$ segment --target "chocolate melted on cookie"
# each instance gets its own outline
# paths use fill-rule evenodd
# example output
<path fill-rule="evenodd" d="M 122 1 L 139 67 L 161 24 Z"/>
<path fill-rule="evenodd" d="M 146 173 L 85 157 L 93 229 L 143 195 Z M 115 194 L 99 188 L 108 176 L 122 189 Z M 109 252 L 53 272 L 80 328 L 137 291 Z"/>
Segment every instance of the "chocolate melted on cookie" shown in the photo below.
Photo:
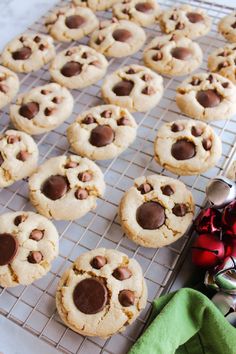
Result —
<path fill-rule="evenodd" d="M 143 229 L 147 229 L 152 230 L 160 228 L 163 225 L 165 221 L 165 213 L 164 209 L 160 203 L 149 201 L 151 202 L 146 202 L 139 206 L 136 212 L 136 218 L 138 223 Z"/>
<path fill-rule="evenodd" d="M 29 58 L 31 56 L 32 52 L 31 48 L 29 47 L 23 46 L 23 47 L 17 50 L 12 53 L 12 56 L 14 60 L 25 60 Z"/>
<path fill-rule="evenodd" d="M 0 235 L 0 266 L 3 266 L 8 264 L 11 263 L 15 256 L 17 252 L 19 245 L 17 240 L 14 236 L 14 235 L 7 233 L 3 233 L 1 234 Z"/>
<path fill-rule="evenodd" d="M 188 19 L 191 23 L 195 23 L 202 22 L 203 20 L 203 16 L 201 14 L 194 12 L 190 12 L 186 14 L 186 15 Z"/>
<path fill-rule="evenodd" d="M 183 47 L 177 47 L 173 49 L 172 49 L 171 53 L 174 58 L 181 60 L 189 60 L 192 56 L 192 51 L 190 49 Z"/>
<path fill-rule="evenodd" d="M 79 15 L 72 15 L 67 17 L 66 16 L 65 22 L 66 26 L 71 29 L 76 29 L 80 27 L 81 25 L 85 23 L 85 18 Z"/>
<path fill-rule="evenodd" d="M 65 76 L 66 77 L 70 77 L 81 74 L 82 69 L 82 65 L 80 63 L 73 61 L 71 61 L 67 63 L 61 68 L 61 74 Z"/>
<path fill-rule="evenodd" d="M 128 279 L 132 276 L 132 274 L 128 267 L 124 266 L 121 266 L 117 268 L 113 271 L 112 276 L 113 274 L 113 278 L 114 277 L 118 280 L 122 281 Z"/>
<path fill-rule="evenodd" d="M 113 141 L 115 136 L 114 133 L 113 129 L 110 126 L 106 125 L 99 125 L 91 131 L 91 135 L 89 141 L 91 145 L 98 147 L 102 147 L 111 144 Z"/>
<path fill-rule="evenodd" d="M 171 152 L 172 156 L 177 160 L 185 160 L 190 159 L 195 156 L 196 152 L 196 148 L 194 143 L 189 141 L 186 139 L 180 139 L 172 145 Z"/>
<path fill-rule="evenodd" d="M 207 90 L 198 92 L 196 98 L 199 103 L 205 108 L 211 107 L 215 107 L 219 105 L 221 101 L 221 97 L 215 90 L 209 89 Z"/>
<path fill-rule="evenodd" d="M 128 307 L 133 305 L 135 300 L 135 296 L 133 291 L 126 289 L 119 292 L 118 298 L 120 303 L 123 307 Z"/>
<path fill-rule="evenodd" d="M 115 40 L 121 42 L 125 42 L 129 40 L 132 36 L 132 33 L 129 31 L 125 29 L 118 29 L 114 31 L 112 35 Z"/>
<path fill-rule="evenodd" d="M 129 96 L 129 95 L 132 90 L 134 86 L 134 85 L 133 81 L 126 80 L 122 80 L 113 87 L 113 92 L 118 96 Z"/>
<path fill-rule="evenodd" d="M 141 2 L 135 5 L 135 9 L 140 12 L 145 13 L 151 12 L 153 11 L 153 7 L 152 4 L 151 4 L 147 2 Z"/>
<path fill-rule="evenodd" d="M 61 198 L 65 195 L 69 188 L 69 183 L 66 177 L 59 175 L 53 175 L 55 176 L 50 176 L 43 184 L 41 190 L 42 193 L 48 198 L 52 200 L 56 200 Z"/>
<path fill-rule="evenodd" d="M 24 104 L 20 107 L 19 112 L 20 115 L 30 120 L 34 118 L 39 111 L 39 104 L 36 102 L 31 102 Z"/>

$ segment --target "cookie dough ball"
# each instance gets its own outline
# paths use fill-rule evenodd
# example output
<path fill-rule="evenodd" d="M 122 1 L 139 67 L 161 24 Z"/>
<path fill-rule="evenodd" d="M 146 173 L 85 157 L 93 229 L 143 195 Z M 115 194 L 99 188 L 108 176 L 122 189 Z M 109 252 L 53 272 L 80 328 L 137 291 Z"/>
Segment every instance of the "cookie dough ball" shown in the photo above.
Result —
<path fill-rule="evenodd" d="M 12 101 L 19 89 L 20 84 L 19 81 L 18 76 L 12 71 L 0 65 L 0 108 L 2 108 Z"/>
<path fill-rule="evenodd" d="M 208 67 L 211 72 L 220 74 L 230 80 L 235 84 L 236 84 L 236 75 L 235 77 L 236 69 L 236 44 L 228 44 L 224 47 L 218 48 L 211 53 L 208 58 Z M 236 16 L 235 19 L 236 21 Z"/>
<path fill-rule="evenodd" d="M 221 34 L 229 41 L 232 42 L 236 42 L 236 11 L 233 11 L 233 12 L 226 16 L 221 19 L 218 24 L 218 29 Z"/>

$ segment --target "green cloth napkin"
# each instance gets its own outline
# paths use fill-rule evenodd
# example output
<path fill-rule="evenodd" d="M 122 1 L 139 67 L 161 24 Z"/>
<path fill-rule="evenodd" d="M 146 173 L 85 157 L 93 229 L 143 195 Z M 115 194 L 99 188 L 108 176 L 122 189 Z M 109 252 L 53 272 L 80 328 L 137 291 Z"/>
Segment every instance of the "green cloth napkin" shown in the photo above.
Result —
<path fill-rule="evenodd" d="M 209 299 L 204 295 L 192 289 L 184 288 L 176 292 L 166 295 L 154 301 L 148 328 L 137 341 L 131 349 L 128 354 L 227 354 L 236 354 L 236 329 L 230 325 L 221 313 Z"/>

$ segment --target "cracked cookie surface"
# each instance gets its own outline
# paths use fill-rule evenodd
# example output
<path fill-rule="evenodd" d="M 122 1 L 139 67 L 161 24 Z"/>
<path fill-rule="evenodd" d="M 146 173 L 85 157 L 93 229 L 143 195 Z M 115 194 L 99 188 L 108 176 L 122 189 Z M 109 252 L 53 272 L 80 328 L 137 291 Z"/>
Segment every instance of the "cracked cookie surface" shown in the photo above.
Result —
<path fill-rule="evenodd" d="M 121 20 L 128 20 L 136 23 L 142 26 L 148 26 L 156 22 L 157 22 L 161 12 L 160 8 L 158 4 L 155 0 L 124 0 L 121 2 L 119 2 L 113 6 L 113 16 Z"/>
<path fill-rule="evenodd" d="M 27 285 L 42 277 L 50 270 L 52 261 L 55 259 L 58 254 L 58 234 L 56 229 L 52 222 L 40 215 L 32 212 L 22 211 L 17 212 L 7 213 L 0 215 L 0 286 L 7 287 L 11 287 L 19 285 Z"/>
<path fill-rule="evenodd" d="M 81 156 L 85 156 L 91 159 L 97 160 L 110 159 L 115 157 L 124 151 L 134 140 L 136 136 L 137 126 L 135 120 L 128 110 L 114 105 L 103 105 L 99 106 L 96 106 L 81 114 L 76 118 L 75 122 L 70 125 L 67 132 L 68 141 L 75 152 Z"/>
<path fill-rule="evenodd" d="M 162 31 L 168 34 L 173 33 L 179 34 L 193 39 L 207 34 L 210 30 L 211 26 L 211 18 L 207 15 L 205 11 L 199 8 L 193 8 L 189 5 L 180 5 L 182 6 L 172 8 L 165 11 L 161 14 L 159 23 Z"/>
<path fill-rule="evenodd" d="M 146 306 L 147 294 L 146 286 L 141 267 L 135 259 L 130 258 L 125 254 L 113 249 L 98 248 L 85 253 L 79 256 L 70 268 L 63 274 L 58 286 L 56 297 L 56 302 L 58 313 L 67 326 L 79 334 L 90 336 L 97 336 L 105 338 L 122 331 L 135 320 L 142 310 Z"/>
<path fill-rule="evenodd" d="M 129 238 L 136 243 L 145 247 L 158 248 L 172 243 L 179 239 L 185 232 L 192 221 L 195 208 L 193 198 L 191 193 L 181 181 L 171 178 L 159 175 L 152 175 L 147 177 L 143 176 L 138 178 L 134 181 L 134 186 L 127 191 L 121 200 L 119 207 L 119 216 L 122 227 Z"/>
<path fill-rule="evenodd" d="M 76 5 L 84 7 L 88 7 L 94 11 L 102 11 L 106 10 L 110 8 L 116 3 L 120 0 L 73 0 L 73 3 Z"/>
<path fill-rule="evenodd" d="M 16 128 L 24 131 L 32 135 L 41 134 L 54 129 L 64 122 L 71 114 L 73 109 L 73 98 L 70 91 L 56 83 L 52 83 L 37 87 L 23 94 L 19 95 L 15 103 L 10 106 L 10 118 L 13 124 Z"/>
<path fill-rule="evenodd" d="M 161 99 L 163 92 L 163 81 L 162 77 L 144 66 L 133 64 L 121 68 L 106 77 L 101 89 L 102 98 L 107 103 L 115 104 L 121 107 L 127 108 L 130 112 L 135 111 L 145 112 L 155 107 Z"/>
<path fill-rule="evenodd" d="M 174 75 L 172 76 L 184 75 L 190 73 L 196 69 L 201 65 L 202 59 L 202 51 L 198 43 L 192 41 L 191 39 L 177 35 L 167 35 L 156 37 L 146 46 L 143 57 L 145 64 L 152 69 L 161 74 Z"/>
<path fill-rule="evenodd" d="M 20 84 L 19 81 L 18 76 L 12 71 L 5 67 L 0 65 L 0 108 L 2 108 L 12 101 L 12 100 L 18 92 Z"/>
<path fill-rule="evenodd" d="M 96 201 L 98 197 L 102 197 L 105 189 L 103 174 L 99 167 L 92 160 L 73 155 L 65 156 L 54 157 L 43 163 L 29 179 L 29 193 L 30 201 L 39 213 L 49 218 L 60 220 L 73 220 L 82 217 L 88 212 L 96 207 Z"/>
<path fill-rule="evenodd" d="M 66 42 L 74 40 L 79 40 L 95 30 L 99 23 L 97 18 L 93 12 L 88 8 L 70 5 L 70 6 L 65 7 L 57 9 L 46 19 L 45 24 L 49 34 L 55 39 L 59 41 L 64 41 Z"/>
<path fill-rule="evenodd" d="M 23 132 L 14 130 L 8 130 L 0 136 L 0 188 L 5 187 L 10 185 L 17 181 L 27 177 L 31 175 L 35 170 L 37 165 L 38 155 L 38 149 L 36 144 L 32 138 L 27 134 Z"/>
<path fill-rule="evenodd" d="M 187 119 L 189 120 L 179 120 L 162 125 L 158 131 L 154 144 L 154 155 L 157 162 L 166 169 L 174 173 L 181 175 L 193 175 L 201 173 L 213 167 L 220 158 L 222 150 L 221 140 L 210 126 L 203 122 Z"/>
<path fill-rule="evenodd" d="M 92 33 L 90 40 L 89 45 L 97 51 L 107 56 L 112 57 L 123 57 L 131 55 L 137 52 L 143 45 L 146 39 L 145 31 L 139 26 L 133 22 L 124 20 L 118 20 L 115 18 L 111 21 L 104 21 L 100 23 L 100 28 Z"/>
<path fill-rule="evenodd" d="M 235 43 L 233 44 L 228 44 L 224 47 L 218 48 L 211 53 L 208 58 L 208 67 L 211 72 L 217 73 L 227 78 L 233 82 L 235 85 L 236 83 L 236 45 Z M 236 22 L 236 18 L 235 16 L 235 20 Z"/>
<path fill-rule="evenodd" d="M 57 54 L 51 65 L 49 70 L 53 80 L 62 85 L 68 88 L 73 89 L 80 89 L 91 85 L 95 83 L 102 78 L 105 74 L 108 66 L 108 62 L 104 56 L 88 46 L 80 45 L 63 51 Z"/>
<path fill-rule="evenodd" d="M 236 42 L 236 11 L 235 11 L 224 17 L 219 21 L 218 26 L 218 30 L 228 41 L 232 42 Z"/>
<path fill-rule="evenodd" d="M 236 88 L 231 81 L 216 73 L 197 73 L 189 77 L 185 80 L 177 87 L 176 102 L 180 110 L 187 115 L 193 118 L 206 121 L 217 120 L 224 120 L 230 118 L 236 111 Z"/>
<path fill-rule="evenodd" d="M 18 72 L 27 73 L 38 70 L 43 66 L 51 61 L 55 56 L 55 50 L 52 37 L 39 33 L 24 33 L 17 37 L 8 43 L 4 49 L 1 55 L 1 63 L 5 66 L 14 71 Z"/>

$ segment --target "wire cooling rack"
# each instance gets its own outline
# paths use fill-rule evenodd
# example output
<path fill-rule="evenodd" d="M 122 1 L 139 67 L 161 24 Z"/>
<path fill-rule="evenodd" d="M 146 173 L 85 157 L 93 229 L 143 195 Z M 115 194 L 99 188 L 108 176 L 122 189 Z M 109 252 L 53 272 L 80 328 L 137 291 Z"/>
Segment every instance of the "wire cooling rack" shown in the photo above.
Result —
<path fill-rule="evenodd" d="M 164 95 L 159 105 L 145 114 L 135 113 L 135 117 L 139 127 L 136 141 L 121 156 L 109 161 L 98 162 L 104 173 L 107 186 L 106 193 L 103 200 L 99 200 L 96 210 L 89 213 L 81 219 L 71 222 L 54 222 L 60 234 L 60 255 L 54 262 L 51 270 L 46 276 L 27 287 L 19 286 L 15 288 L 4 289 L 0 288 L 0 313 L 17 324 L 58 349 L 58 352 L 91 354 L 104 353 L 124 354 L 135 341 L 142 331 L 149 313 L 151 302 L 166 290 L 168 285 L 176 274 L 178 267 L 187 248 L 190 237 L 190 232 L 175 243 L 161 249 L 146 249 L 136 245 L 126 238 L 122 231 L 117 218 L 117 209 L 119 201 L 123 194 L 133 183 L 134 178 L 143 175 L 157 173 L 173 177 L 178 177 L 161 168 L 153 159 L 153 143 L 158 127 L 163 123 L 183 117 L 175 103 L 175 88 L 184 78 L 172 78 L 165 76 L 164 81 L 165 90 Z M 86 338 L 75 333 L 66 327 L 61 321 L 56 311 L 54 297 L 58 281 L 62 273 L 80 254 L 96 247 L 115 248 L 137 259 L 143 268 L 148 288 L 148 305 L 137 320 L 122 333 L 114 336 L 106 340 L 98 338 Z M 68 144 L 65 135 L 66 129 L 79 113 L 92 106 L 103 103 L 100 97 L 100 90 L 101 82 L 80 91 L 76 90 L 72 91 L 75 101 L 74 111 L 70 119 L 54 131 L 35 138 L 38 144 L 40 152 L 40 163 L 49 158 L 69 152 Z M 205 173 L 198 176 L 179 177 L 192 192 L 196 202 L 197 213 L 204 203 L 204 195 L 205 185 L 211 177 L 223 172 L 235 155 L 236 131 L 236 117 L 228 121 L 223 121 L 211 123 L 215 130 L 221 137 L 223 145 L 223 154 L 217 165 Z M 179 4 L 187 3 L 206 10 L 213 19 L 212 30 L 209 35 L 202 37 L 198 41 L 204 53 L 204 59 L 201 70 L 206 71 L 207 56 L 212 50 L 225 44 L 224 39 L 217 32 L 216 25 L 220 18 L 233 10 L 232 8 L 214 5 L 209 1 L 179 1 Z M 0 212 L 23 210 L 33 210 L 28 200 L 28 190 L 27 181 L 19 181 L 13 185 L 0 191 Z M 47 83 L 51 79 L 46 66 L 35 73 L 20 75 L 22 92 L 27 91 L 33 87 Z M 109 72 L 115 71 L 118 67 L 132 63 L 142 63 L 142 51 L 131 57 L 110 60 Z M 0 131 L 6 130 L 9 124 L 8 107 L 1 112 Z M 32 31 L 45 33 L 44 23 L 45 15 L 28 29 Z M 146 30 L 148 37 L 147 41 L 160 32 L 159 26 L 155 25 Z M 158 1 L 163 9 L 177 4 L 174 0 Z M 111 18 L 111 11 L 98 13 L 98 18 Z M 61 43 L 57 45 L 57 52 L 75 44 L 66 45 Z M 58 6 L 66 5 L 67 1 L 61 1 Z M 87 44 L 88 37 L 80 42 Z"/>

